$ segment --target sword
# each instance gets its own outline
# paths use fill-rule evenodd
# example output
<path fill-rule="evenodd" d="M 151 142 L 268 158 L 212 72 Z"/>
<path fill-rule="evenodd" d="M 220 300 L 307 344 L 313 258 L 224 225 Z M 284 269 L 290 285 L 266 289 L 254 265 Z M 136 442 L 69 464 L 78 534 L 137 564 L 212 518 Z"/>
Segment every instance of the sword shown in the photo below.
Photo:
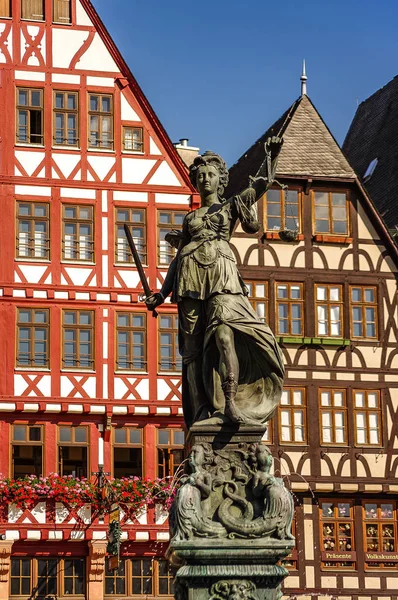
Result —
<path fill-rule="evenodd" d="M 143 302 L 147 298 L 152 295 L 152 291 L 149 286 L 142 264 L 141 260 L 131 233 L 129 226 L 125 222 L 124 228 L 127 240 L 135 263 L 139 276 L 144 291 Z M 158 315 L 155 309 L 153 309 L 153 316 L 157 317 Z"/>

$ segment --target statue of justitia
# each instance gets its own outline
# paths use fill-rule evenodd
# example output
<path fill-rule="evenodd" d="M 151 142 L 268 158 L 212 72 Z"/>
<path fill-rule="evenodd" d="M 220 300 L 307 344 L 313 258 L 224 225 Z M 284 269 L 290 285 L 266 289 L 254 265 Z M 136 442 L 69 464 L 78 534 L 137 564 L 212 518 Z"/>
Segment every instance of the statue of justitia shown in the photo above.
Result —
<path fill-rule="evenodd" d="M 184 417 L 188 428 L 195 422 L 204 420 L 216 424 L 231 421 L 239 424 L 262 425 L 271 418 L 280 400 L 284 373 L 282 354 L 269 326 L 257 316 L 248 299 L 248 291 L 238 271 L 235 258 L 229 243 L 237 221 L 241 223 L 243 230 L 255 234 L 260 228 L 257 218 L 256 203 L 274 181 L 277 159 L 282 143 L 281 138 L 270 138 L 265 146 L 266 158 L 258 174 L 250 180 L 248 187 L 240 194 L 228 199 L 222 197 L 228 182 L 228 171 L 225 163 L 219 155 L 209 151 L 195 158 L 190 170 L 190 178 L 201 197 L 201 207 L 188 213 L 185 218 L 181 232 L 173 231 L 167 240 L 178 249 L 160 292 L 150 295 L 145 301 L 148 308 L 153 311 L 171 293 L 173 302 L 177 302 L 179 319 L 179 347 L 183 362 L 183 382 L 182 389 Z"/>

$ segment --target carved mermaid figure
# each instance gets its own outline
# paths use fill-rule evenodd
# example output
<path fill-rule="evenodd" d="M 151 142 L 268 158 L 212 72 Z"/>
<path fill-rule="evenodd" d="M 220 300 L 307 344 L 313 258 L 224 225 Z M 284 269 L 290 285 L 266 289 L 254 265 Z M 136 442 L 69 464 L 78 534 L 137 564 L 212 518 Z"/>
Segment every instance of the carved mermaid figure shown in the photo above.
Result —
<path fill-rule="evenodd" d="M 207 510 L 206 501 L 209 497 L 212 490 L 212 476 L 206 469 L 207 463 L 211 462 L 213 458 L 213 453 L 210 444 L 193 445 L 189 458 L 189 464 L 191 473 L 178 491 L 170 516 L 170 527 L 175 540 L 191 539 L 196 536 L 203 537 L 226 537 L 227 533 L 224 527 L 219 523 L 212 521 L 205 513 L 210 511 Z"/>
<path fill-rule="evenodd" d="M 179 324 L 179 346 L 183 361 L 183 385 L 182 389 L 184 417 L 188 428 L 196 421 L 212 417 L 212 423 L 232 422 L 261 425 L 271 418 L 280 399 L 284 372 L 282 355 L 270 328 L 258 318 L 247 297 L 248 292 L 238 271 L 234 254 L 229 242 L 238 220 L 246 232 L 255 233 L 259 228 L 254 209 L 255 204 L 273 182 L 277 158 L 282 142 L 279 138 L 273 138 L 266 143 L 266 159 L 258 174 L 242 193 L 227 200 L 222 197 L 228 182 L 228 171 L 222 157 L 209 151 L 195 159 L 190 169 L 190 179 L 200 193 L 201 207 L 188 213 L 185 218 L 182 232 L 176 232 L 169 239 L 173 246 L 178 244 L 178 252 L 170 267 L 161 290 L 146 299 L 147 306 L 151 311 L 161 304 L 171 292 L 172 300 L 178 304 Z"/>

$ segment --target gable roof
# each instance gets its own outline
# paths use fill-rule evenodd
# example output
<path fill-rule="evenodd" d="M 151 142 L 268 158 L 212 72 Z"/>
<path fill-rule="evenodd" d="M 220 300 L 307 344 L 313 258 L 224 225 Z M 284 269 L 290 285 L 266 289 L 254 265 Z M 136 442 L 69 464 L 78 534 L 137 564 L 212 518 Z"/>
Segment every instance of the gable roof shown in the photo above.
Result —
<path fill-rule="evenodd" d="M 313 177 L 355 179 L 355 174 L 328 128 L 309 98 L 305 95 L 295 101 L 291 106 L 239 159 L 230 169 L 230 184 L 227 190 L 227 194 L 237 193 L 242 186 L 242 182 L 246 183 L 249 176 L 256 173 L 264 159 L 264 144 L 268 137 L 278 135 L 284 137 L 284 143 L 279 156 L 277 171 L 277 176 L 306 176 Z"/>
<path fill-rule="evenodd" d="M 81 5 L 87 13 L 95 28 L 119 69 L 121 73 L 126 79 L 137 101 L 140 105 L 145 115 L 152 125 L 163 146 L 173 162 L 186 186 L 189 187 L 192 193 L 196 193 L 189 179 L 188 171 L 172 142 L 131 71 L 124 59 L 99 15 L 90 0 L 80 0 Z"/>
<path fill-rule="evenodd" d="M 344 142 L 343 149 L 365 186 L 387 225 L 391 228 L 398 224 L 398 76 L 359 105 Z M 364 177 L 371 161 L 377 158 L 377 165 L 369 178 Z"/>
<path fill-rule="evenodd" d="M 250 176 L 254 176 L 264 160 L 264 144 L 270 136 L 283 136 L 284 142 L 279 156 L 276 177 L 302 177 L 351 181 L 359 189 L 364 202 L 364 207 L 377 231 L 389 250 L 391 256 L 398 267 L 398 250 L 384 222 L 366 190 L 340 148 L 337 142 L 309 98 L 305 95 L 295 101 L 290 107 L 239 159 L 229 170 L 230 179 L 229 184 L 225 192 L 226 198 L 241 192 L 248 184 Z"/>

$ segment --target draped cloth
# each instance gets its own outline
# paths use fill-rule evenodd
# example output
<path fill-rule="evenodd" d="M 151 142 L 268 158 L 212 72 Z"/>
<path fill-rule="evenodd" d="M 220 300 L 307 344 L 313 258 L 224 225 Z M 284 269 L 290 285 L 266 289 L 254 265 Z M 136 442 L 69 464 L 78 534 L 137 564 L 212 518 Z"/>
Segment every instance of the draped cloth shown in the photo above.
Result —
<path fill-rule="evenodd" d="M 233 329 L 236 351 L 239 363 L 239 386 L 235 401 L 237 407 L 247 419 L 263 424 L 271 418 L 280 400 L 284 374 L 283 358 L 279 347 L 268 325 L 259 319 L 247 297 L 247 290 L 238 271 L 235 258 L 229 243 L 234 223 L 239 216 L 235 200 L 231 199 L 203 210 L 193 211 L 186 216 L 183 229 L 184 243 L 176 258 L 177 263 L 173 299 L 178 303 L 179 317 L 179 346 L 183 361 L 183 401 L 184 417 L 189 427 L 199 413 L 223 413 L 225 401 L 221 387 L 220 358 L 214 335 L 218 326 L 224 324 Z"/>

